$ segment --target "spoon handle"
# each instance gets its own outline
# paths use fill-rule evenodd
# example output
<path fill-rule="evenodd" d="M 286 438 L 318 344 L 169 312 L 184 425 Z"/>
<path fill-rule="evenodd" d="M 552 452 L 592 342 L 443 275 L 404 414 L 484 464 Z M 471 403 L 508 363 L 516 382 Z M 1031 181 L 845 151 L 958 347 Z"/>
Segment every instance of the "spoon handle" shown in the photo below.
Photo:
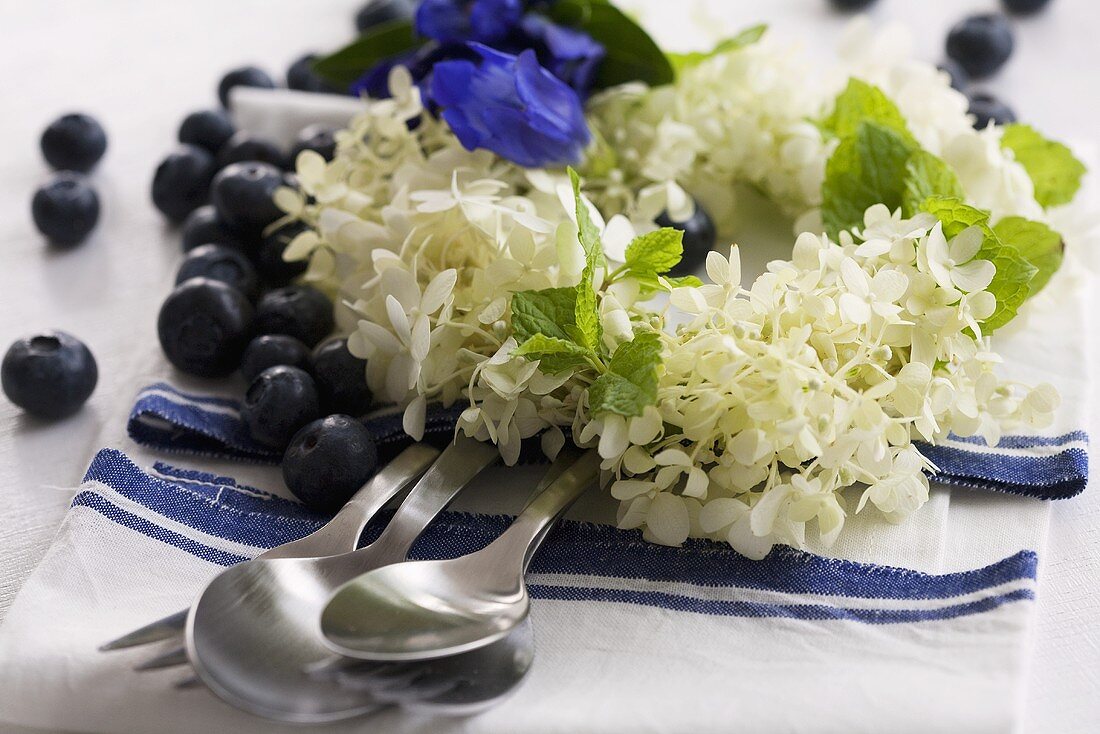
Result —
<path fill-rule="evenodd" d="M 431 522 L 451 501 L 459 491 L 499 457 L 499 451 L 493 444 L 481 442 L 459 434 L 453 443 L 445 449 L 439 458 L 410 491 L 378 538 L 371 544 L 357 553 L 357 562 L 362 563 L 368 555 L 373 568 L 404 561 L 413 544 Z"/>
<path fill-rule="evenodd" d="M 601 459 L 595 449 L 584 453 L 539 493 L 535 495 L 509 528 L 490 545 L 499 559 L 521 559 L 522 565 L 520 571 L 524 571 L 540 545 L 559 518 L 599 477 Z"/>
<path fill-rule="evenodd" d="M 378 511 L 393 497 L 424 472 L 439 455 L 438 450 L 425 444 L 414 444 L 392 460 L 359 489 L 330 522 L 311 534 L 299 540 L 272 549 L 261 555 L 262 559 L 317 557 L 353 551 L 365 526 Z"/>

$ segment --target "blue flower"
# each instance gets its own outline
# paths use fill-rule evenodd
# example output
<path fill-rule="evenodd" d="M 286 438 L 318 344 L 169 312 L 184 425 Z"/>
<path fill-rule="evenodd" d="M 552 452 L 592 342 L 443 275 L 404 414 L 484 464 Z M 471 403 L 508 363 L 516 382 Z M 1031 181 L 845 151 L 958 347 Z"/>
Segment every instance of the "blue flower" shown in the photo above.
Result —
<path fill-rule="evenodd" d="M 464 147 L 470 150 L 486 148 L 522 166 L 529 167 L 559 166 L 577 162 L 590 139 L 580 99 L 576 92 L 540 65 L 533 50 L 528 49 L 517 56 L 493 50 L 481 44 L 472 43 L 468 46 L 481 57 L 480 63 L 467 60 L 448 60 L 435 64 L 430 81 L 430 96 L 442 110 L 442 115 Z"/>
<path fill-rule="evenodd" d="M 456 43 L 474 41 L 495 46 L 504 41 L 518 25 L 526 8 L 526 0 L 423 0 L 417 9 L 415 19 L 416 32 L 423 36 L 444 43 Z"/>
<path fill-rule="evenodd" d="M 520 25 L 528 47 L 534 48 L 541 62 L 548 70 L 583 96 L 591 89 L 595 74 L 605 55 L 605 48 L 585 32 L 559 25 L 538 14 L 530 13 L 521 20 Z"/>
<path fill-rule="evenodd" d="M 518 55 L 524 50 L 533 49 L 542 65 L 585 98 L 590 90 L 596 69 L 605 56 L 605 48 L 585 32 L 558 25 L 543 15 L 529 11 L 532 6 L 546 6 L 545 2 L 537 3 L 526 0 L 423 0 L 417 10 L 415 21 L 417 33 L 445 45 L 469 42 L 481 43 L 500 51 Z"/>

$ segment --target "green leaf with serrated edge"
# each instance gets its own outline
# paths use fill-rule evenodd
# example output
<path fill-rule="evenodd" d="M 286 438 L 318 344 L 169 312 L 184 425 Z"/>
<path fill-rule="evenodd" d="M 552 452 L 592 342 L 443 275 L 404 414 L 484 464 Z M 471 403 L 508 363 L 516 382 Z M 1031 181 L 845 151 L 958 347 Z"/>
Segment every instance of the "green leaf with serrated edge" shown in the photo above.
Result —
<path fill-rule="evenodd" d="M 1064 244 L 1061 236 L 1043 223 L 1032 221 L 1022 217 L 1008 217 L 1000 220 L 992 229 L 1004 244 L 1014 247 L 1019 254 L 1038 270 L 1030 284 L 1030 291 L 1032 295 L 1039 292 L 1061 266 L 1064 255 Z"/>
<path fill-rule="evenodd" d="M 583 31 L 605 47 L 605 56 L 598 67 L 593 84 L 594 89 L 603 89 L 633 81 L 640 81 L 654 87 L 672 83 L 675 78 L 673 67 L 661 49 L 637 22 L 609 3 L 596 0 L 558 0 L 548 8 L 549 17 L 556 22 Z"/>
<path fill-rule="evenodd" d="M 914 147 L 917 147 L 914 139 L 908 129 L 905 119 L 897 107 L 881 89 L 852 76 L 845 89 L 836 97 L 833 110 L 820 124 L 821 130 L 843 139 L 855 134 L 862 123 L 873 123 L 893 131 Z"/>
<path fill-rule="evenodd" d="M 1033 183 L 1036 202 L 1045 207 L 1057 206 L 1071 202 L 1079 188 L 1086 168 L 1065 145 L 1046 138 L 1033 128 L 1025 124 L 1015 123 L 1005 126 L 1001 143 L 1002 147 L 1012 150 L 1016 159 L 1026 170 Z"/>
<path fill-rule="evenodd" d="M 861 225 L 866 209 L 875 204 L 882 203 L 892 210 L 901 206 L 904 189 L 906 163 L 917 148 L 895 131 L 876 123 L 866 122 L 860 124 L 853 135 L 844 138 L 826 163 L 826 172 L 822 187 L 822 217 L 827 233 L 835 239 L 840 231 Z"/>
<path fill-rule="evenodd" d="M 673 277 L 666 278 L 672 288 L 685 287 L 699 287 L 703 285 L 703 281 L 696 276 L 692 275 L 685 276 Z"/>
<path fill-rule="evenodd" d="M 549 337 L 565 340 L 573 340 L 575 328 L 576 288 L 552 288 L 538 291 L 522 291 L 514 293 L 511 300 L 511 322 L 514 335 L 520 343 L 540 334 Z"/>
<path fill-rule="evenodd" d="M 540 371 L 549 374 L 555 374 L 566 370 L 589 366 L 589 352 L 575 343 L 564 339 L 546 336 L 542 334 L 536 334 L 525 341 L 512 353 L 517 356 L 523 356 L 530 360 L 538 360 Z"/>
<path fill-rule="evenodd" d="M 612 357 L 608 371 L 589 388 L 589 405 L 594 416 L 610 412 L 629 417 L 641 415 L 645 408 L 656 403 L 659 378 L 661 343 L 659 334 L 651 331 L 635 335 L 633 341 L 620 344 Z"/>
<path fill-rule="evenodd" d="M 635 237 L 629 244 L 625 253 L 625 266 L 636 275 L 649 274 L 657 275 L 666 273 L 681 261 L 683 250 L 683 231 L 667 227 Z"/>
<path fill-rule="evenodd" d="M 971 226 L 978 226 L 983 232 L 983 243 L 975 258 L 991 261 L 997 270 L 987 290 L 997 299 L 996 311 L 982 324 L 984 333 L 988 334 L 1011 321 L 1031 292 L 1030 283 L 1037 272 L 1036 268 L 1020 255 L 1013 246 L 1003 243 L 989 225 L 989 213 L 968 205 L 955 197 L 931 197 L 922 204 L 921 209 L 934 215 L 942 224 L 944 234 L 949 240 Z"/>
<path fill-rule="evenodd" d="M 350 44 L 333 53 L 313 61 L 312 69 L 324 79 L 335 86 L 345 88 L 357 80 L 368 70 L 379 62 L 418 47 L 423 43 L 423 39 L 417 37 L 412 22 L 407 20 L 396 20 L 371 27 Z"/>
<path fill-rule="evenodd" d="M 691 52 L 681 53 L 669 52 L 667 55 L 677 75 L 709 59 L 721 54 L 733 52 L 747 47 L 754 44 L 762 38 L 768 27 L 766 24 L 758 24 L 745 29 L 733 36 L 719 42 L 712 50 L 705 52 Z"/>
<path fill-rule="evenodd" d="M 575 209 L 578 227 L 578 237 L 586 256 L 595 251 L 602 257 L 602 245 L 600 237 L 600 230 L 595 225 L 592 220 L 590 211 L 581 194 L 580 178 L 576 171 L 570 167 L 568 171 L 574 195 Z"/>
<path fill-rule="evenodd" d="M 906 163 L 905 182 L 902 207 L 904 216 L 911 217 L 919 211 L 922 203 L 931 196 L 948 196 L 963 199 L 964 195 L 956 174 L 942 159 L 924 150 L 918 150 L 913 153 Z"/>
<path fill-rule="evenodd" d="M 577 342 L 595 353 L 600 349 L 602 338 L 602 326 L 594 283 L 596 269 L 603 261 L 603 253 L 599 230 L 592 221 L 589 209 L 581 194 L 579 175 L 570 167 L 568 171 L 573 188 L 579 240 L 585 255 L 585 262 L 580 281 L 576 287 L 576 294 L 574 323 L 576 324 Z"/>

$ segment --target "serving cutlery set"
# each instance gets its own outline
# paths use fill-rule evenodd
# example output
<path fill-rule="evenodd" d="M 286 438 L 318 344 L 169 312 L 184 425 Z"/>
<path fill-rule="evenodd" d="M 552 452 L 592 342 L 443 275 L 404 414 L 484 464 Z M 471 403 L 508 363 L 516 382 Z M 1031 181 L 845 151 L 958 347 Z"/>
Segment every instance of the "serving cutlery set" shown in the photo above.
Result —
<path fill-rule="evenodd" d="M 204 685 L 232 706 L 270 719 L 302 723 L 319 723 L 364 715 L 392 705 L 446 715 L 467 715 L 489 708 L 512 692 L 530 668 L 535 652 L 523 575 L 533 555 L 564 511 L 598 479 L 600 459 L 596 453 L 565 449 L 549 468 L 524 510 L 496 540 L 475 553 L 448 560 L 408 561 L 407 556 L 417 538 L 461 490 L 499 457 L 495 447 L 461 436 L 442 452 L 420 443 L 405 450 L 363 486 L 329 523 L 310 535 L 225 570 L 208 584 L 190 607 L 101 646 L 104 651 L 175 639 L 179 645 L 137 666 L 140 671 L 190 665 L 195 674 L 179 686 Z M 376 541 L 356 551 L 362 529 L 388 502 L 412 483 L 412 487 Z"/>

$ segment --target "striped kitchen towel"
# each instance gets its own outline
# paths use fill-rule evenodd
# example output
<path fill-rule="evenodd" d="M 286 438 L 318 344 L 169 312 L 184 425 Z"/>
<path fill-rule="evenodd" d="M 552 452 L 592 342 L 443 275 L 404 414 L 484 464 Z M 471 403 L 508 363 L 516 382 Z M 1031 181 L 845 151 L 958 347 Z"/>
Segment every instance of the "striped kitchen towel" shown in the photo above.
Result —
<path fill-rule="evenodd" d="M 1036 580 L 1037 549 L 1027 542 L 992 562 L 955 572 L 928 573 L 880 564 L 855 563 L 777 547 L 764 561 L 749 561 L 722 544 L 695 540 L 675 549 L 645 543 L 638 532 L 567 520 L 553 532 L 528 572 L 538 662 L 513 698 L 475 719 L 431 721 L 398 711 L 381 713 L 369 724 L 381 731 L 543 732 L 696 731 L 1008 731 L 1013 724 Z M 172 688 L 181 671 L 137 674 L 130 667 L 151 650 L 106 655 L 95 651 L 101 642 L 186 604 L 218 570 L 312 531 L 325 520 L 293 502 L 222 476 L 160 464 L 144 471 L 118 450 L 103 450 L 95 457 L 50 550 L 15 602 L 0 635 L 0 721 L 55 730 L 120 732 L 281 731 L 222 704 L 203 689 L 182 691 Z M 415 558 L 453 557 L 483 547 L 507 526 L 506 516 L 446 513 L 428 530 L 412 551 Z M 362 731 L 363 722 L 348 722 L 327 731 Z M 374 521 L 363 538 L 369 541 L 382 525 Z M 528 479 L 538 467 L 511 470 Z"/>

